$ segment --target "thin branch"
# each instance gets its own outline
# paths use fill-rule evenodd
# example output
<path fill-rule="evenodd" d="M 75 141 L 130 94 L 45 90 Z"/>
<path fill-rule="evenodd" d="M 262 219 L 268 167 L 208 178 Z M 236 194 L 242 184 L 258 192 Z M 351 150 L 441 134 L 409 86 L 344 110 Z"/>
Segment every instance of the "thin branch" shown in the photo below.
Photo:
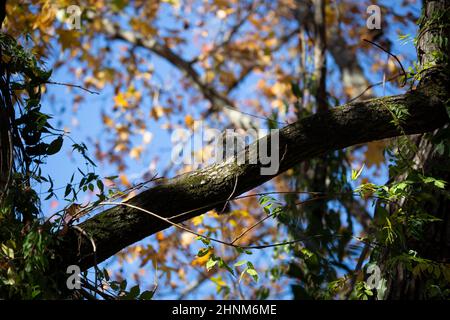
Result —
<path fill-rule="evenodd" d="M 275 243 L 263 245 L 257 245 L 253 246 L 249 245 L 244 246 L 240 245 L 236 245 L 233 243 L 210 237 L 199 233 L 183 226 L 179 224 L 173 222 L 168 219 L 154 213 L 145 209 L 139 207 L 128 203 L 106 202 L 102 202 L 103 205 L 120 205 L 129 207 L 146 213 L 167 223 L 175 227 L 192 234 L 210 241 L 219 243 L 224 245 L 229 246 L 236 248 L 251 250 L 252 249 L 262 249 L 272 247 L 287 245 L 296 243 L 301 242 L 315 238 L 327 236 L 329 235 L 316 235 L 284 242 Z"/>
<path fill-rule="evenodd" d="M 246 13 L 244 17 L 237 22 L 229 31 L 224 37 L 224 40 L 219 44 L 215 46 L 212 50 L 208 52 L 208 56 L 212 56 L 219 50 L 225 47 L 231 42 L 233 38 L 245 23 L 251 15 L 252 15 L 255 8 L 255 1 L 252 1 L 246 9 Z M 190 64 L 194 64 L 200 61 L 200 55 L 189 61 Z"/>
<path fill-rule="evenodd" d="M 253 229 L 257 226 L 265 221 L 270 218 L 274 216 L 273 212 L 272 214 L 270 214 L 261 219 L 248 228 L 246 229 L 234 239 L 231 243 L 232 244 L 236 243 L 236 242 Z"/>
<path fill-rule="evenodd" d="M 94 260 L 95 278 L 95 286 L 97 286 L 98 273 L 97 260 L 97 251 L 95 242 L 93 238 L 84 231 L 81 227 L 77 226 L 72 226 L 74 229 L 78 231 L 87 238 L 88 238 L 91 243 L 92 247 L 93 254 Z"/>
<path fill-rule="evenodd" d="M 243 236 L 249 232 L 257 226 L 275 215 L 276 214 L 272 213 L 268 215 L 261 219 L 257 222 L 245 230 L 230 243 L 233 244 L 243 237 Z M 318 197 L 310 199 L 296 203 L 296 205 L 300 205 L 317 200 L 321 199 L 322 198 L 328 198 L 325 196 L 323 197 Z"/>
<path fill-rule="evenodd" d="M 364 261 L 369 251 L 370 246 L 366 243 L 362 250 L 359 258 L 358 259 L 357 264 L 354 269 L 351 277 L 350 288 L 346 296 L 347 300 L 349 299 L 352 292 L 356 283 L 356 280 L 358 275 L 361 270 Z"/>
<path fill-rule="evenodd" d="M 238 177 L 236 174 L 236 178 L 234 187 L 232 192 L 225 203 L 221 211 L 222 214 L 225 211 L 226 207 L 227 206 L 229 202 L 232 198 L 236 190 L 237 185 L 238 181 Z"/>
<path fill-rule="evenodd" d="M 122 31 L 119 26 L 113 24 L 109 21 L 104 19 L 103 22 L 105 31 L 110 38 L 127 42 L 135 46 L 147 49 L 165 59 L 187 75 L 193 82 L 204 96 L 212 105 L 211 112 L 223 109 L 227 109 L 251 117 L 277 123 L 282 125 L 286 125 L 286 122 L 279 122 L 264 116 L 260 116 L 239 110 L 227 96 L 221 93 L 208 83 L 206 83 L 202 80 L 200 75 L 195 69 L 190 62 L 186 60 L 176 53 L 169 47 L 153 39 L 149 40 L 144 38 L 140 35 L 126 31 Z M 234 119 L 239 123 L 234 123 L 237 127 L 241 127 L 244 122 L 243 119 Z M 231 115 L 228 115 L 232 121 L 233 121 Z M 247 122 L 252 123 L 249 119 Z"/>
<path fill-rule="evenodd" d="M 167 222 L 148 214 L 143 216 L 140 209 L 126 208 L 124 204 L 108 209 L 81 223 L 80 226 L 95 238 L 97 246 L 101 252 L 97 252 L 99 261 L 103 261 L 121 249 L 154 233 L 165 229 L 173 223 L 169 217 L 177 216 L 179 212 L 191 211 L 192 213 L 175 218 L 178 223 L 199 215 L 215 207 L 210 204 L 214 202 L 224 203 L 227 199 L 222 199 L 223 195 L 229 195 L 233 190 L 237 174 L 238 182 L 234 195 L 238 196 L 264 183 L 301 162 L 334 150 L 375 140 L 390 138 L 404 134 L 412 134 L 428 132 L 447 124 L 449 120 L 445 110 L 444 103 L 435 93 L 444 90 L 437 84 L 429 83 L 405 94 L 368 100 L 330 109 L 331 110 L 304 118 L 279 130 L 278 150 L 288 150 L 274 175 L 263 175 L 261 169 L 265 166 L 260 163 L 254 164 L 238 164 L 236 160 L 241 158 L 246 159 L 261 155 L 258 146 L 262 143 L 270 143 L 271 135 L 266 136 L 249 145 L 233 159 L 172 178 L 127 200 L 127 204 L 138 206 L 152 212 L 162 212 Z M 64 261 L 69 263 L 77 261 L 82 269 L 91 267 L 93 263 L 89 242 L 83 241 L 81 253 L 77 254 L 77 235 L 72 231 L 67 234 L 64 246 L 65 250 L 72 249 L 64 254 Z M 394 105 L 398 108 L 404 107 L 408 112 L 403 121 L 401 132 L 396 124 L 392 123 L 392 115 L 385 107 Z"/>
<path fill-rule="evenodd" d="M 270 192 L 255 193 L 247 195 L 239 196 L 229 199 L 229 201 L 233 200 L 238 200 L 252 197 L 268 195 L 279 194 L 286 194 L 284 195 L 293 194 L 307 194 L 316 196 L 325 195 L 329 197 L 336 196 L 344 196 L 351 195 L 361 197 L 361 195 L 353 191 L 349 192 L 329 193 L 320 192 L 300 191 L 274 191 Z M 168 219 L 174 220 L 188 215 L 193 212 L 204 209 L 209 208 L 216 205 L 221 204 L 228 200 L 224 199 L 224 200 L 215 201 L 201 207 L 186 211 L 176 215 L 168 217 Z M 368 198 L 379 199 L 379 197 L 374 195 L 367 195 Z"/>
<path fill-rule="evenodd" d="M 117 299 L 113 296 L 106 293 L 101 290 L 98 289 L 98 286 L 97 288 L 95 283 L 95 285 L 91 285 L 87 280 L 83 279 L 82 278 L 83 286 L 101 296 L 103 299 L 108 300 L 113 300 Z"/>
<path fill-rule="evenodd" d="M 363 39 L 363 41 L 365 41 L 373 45 L 387 53 L 389 55 L 393 57 L 397 61 L 401 68 L 404 76 L 403 82 L 401 86 L 403 87 L 406 83 L 407 78 L 407 74 L 402 64 L 398 58 L 397 56 L 390 52 L 386 49 L 376 43 L 366 39 Z"/>
<path fill-rule="evenodd" d="M 99 95 L 99 92 L 90 90 L 80 85 L 78 85 L 67 83 L 57 82 L 51 81 L 47 81 L 46 84 L 60 85 L 63 86 L 78 88 L 83 90 L 91 94 L 94 94 Z"/>
<path fill-rule="evenodd" d="M 398 74 L 386 80 L 373 84 L 369 85 L 366 89 L 356 96 L 347 101 L 346 103 L 350 103 L 353 102 L 362 96 L 369 90 L 374 87 L 377 86 L 384 84 L 385 82 L 389 82 L 394 80 L 401 76 L 403 74 Z"/>

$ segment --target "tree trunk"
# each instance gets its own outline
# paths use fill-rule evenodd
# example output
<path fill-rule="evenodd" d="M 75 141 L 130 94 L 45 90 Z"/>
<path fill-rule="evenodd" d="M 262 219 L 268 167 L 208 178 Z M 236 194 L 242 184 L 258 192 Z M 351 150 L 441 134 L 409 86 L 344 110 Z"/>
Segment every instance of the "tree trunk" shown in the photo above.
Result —
<path fill-rule="evenodd" d="M 431 142 L 450 128 L 446 127 L 437 130 L 431 135 L 419 135 L 416 140 L 417 150 L 414 160 L 416 168 L 421 170 L 424 176 L 436 178 L 447 182 L 445 192 L 435 192 L 430 200 L 421 204 L 426 211 L 441 220 L 428 224 L 424 229 L 419 241 L 416 237 L 409 237 L 404 240 L 403 251 L 414 250 L 420 257 L 440 263 L 449 263 L 450 253 L 450 205 L 449 188 L 450 176 L 450 160 L 448 149 L 441 155 L 437 152 L 436 144 Z M 425 86 L 430 83 L 441 84 L 445 87 L 450 79 L 448 59 L 450 37 L 449 32 L 449 13 L 450 1 L 445 0 L 437 1 L 424 1 L 417 39 L 417 48 L 419 63 L 422 69 L 422 78 L 420 86 Z M 430 299 L 430 271 L 429 276 L 414 274 L 405 264 L 399 263 L 393 268 L 388 266 L 391 259 L 399 252 L 386 247 L 381 253 L 379 257 L 375 262 L 381 268 L 383 276 L 387 281 L 387 290 L 384 299 Z M 447 111 L 449 99 L 447 89 L 443 98 L 447 103 Z M 405 178 L 397 177 L 397 181 Z M 447 149 L 449 144 L 447 139 Z"/>

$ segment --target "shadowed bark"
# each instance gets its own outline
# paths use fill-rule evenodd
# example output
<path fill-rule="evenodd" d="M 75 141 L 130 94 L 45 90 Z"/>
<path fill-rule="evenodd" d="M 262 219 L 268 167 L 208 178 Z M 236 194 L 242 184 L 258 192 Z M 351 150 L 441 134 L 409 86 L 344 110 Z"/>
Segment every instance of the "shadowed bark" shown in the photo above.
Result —
<path fill-rule="evenodd" d="M 435 145 L 431 141 L 440 133 L 438 129 L 433 134 L 427 137 L 423 135 L 416 137 L 417 152 L 413 161 L 417 169 L 421 169 L 424 175 L 448 182 L 445 192 L 435 192 L 432 198 L 421 204 L 427 212 L 440 220 L 426 225 L 419 239 L 411 237 L 404 240 L 404 250 L 415 250 L 420 257 L 443 263 L 449 263 L 450 259 L 450 200 L 448 194 L 450 190 L 450 160 L 447 154 L 440 155 L 435 149 Z M 450 1 L 446 0 L 430 1 L 424 1 L 417 39 L 417 51 L 422 78 L 421 85 L 426 87 L 428 83 L 440 83 L 443 88 L 447 87 L 450 77 L 449 73 L 450 31 L 450 19 L 449 15 Z M 395 269 L 389 268 L 389 261 L 398 254 L 395 249 L 387 248 L 381 251 L 380 256 L 374 259 L 382 271 L 382 275 L 387 281 L 387 291 L 384 299 L 427 299 L 430 277 L 416 276 L 404 265 L 398 264 Z M 448 108 L 449 94 L 446 88 L 441 99 L 446 102 Z M 405 176 L 393 177 L 398 181 L 404 180 Z M 412 200 L 406 199 L 406 205 Z"/>

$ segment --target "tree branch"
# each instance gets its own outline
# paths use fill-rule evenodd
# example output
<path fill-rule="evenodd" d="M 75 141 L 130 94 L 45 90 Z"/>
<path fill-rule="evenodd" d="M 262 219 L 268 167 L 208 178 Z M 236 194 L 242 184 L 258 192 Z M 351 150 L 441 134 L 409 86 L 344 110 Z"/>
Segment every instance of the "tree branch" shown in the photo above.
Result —
<path fill-rule="evenodd" d="M 225 203 L 232 191 L 235 197 L 256 187 L 300 162 L 327 152 L 366 142 L 398 136 L 403 133 L 412 134 L 427 132 L 442 126 L 449 120 L 444 107 L 445 88 L 428 84 L 427 86 L 401 95 L 356 102 L 333 109 L 329 111 L 307 117 L 280 129 L 279 140 L 280 167 L 276 175 L 262 175 L 260 171 L 263 166 L 259 164 L 237 164 L 232 157 L 224 163 L 217 164 L 175 177 L 162 184 L 142 192 L 126 202 L 133 205 L 154 212 L 163 217 L 169 218 L 178 215 L 170 221 L 178 223 L 199 215 L 217 206 L 217 202 Z M 74 230 L 69 230 L 60 248 L 64 264 L 77 264 L 84 270 L 92 266 L 95 260 L 99 263 L 131 244 L 170 226 L 168 223 L 129 207 L 117 206 L 102 212 L 79 225 L 94 241 L 97 247 L 96 260 L 94 257 L 91 243 Z M 271 139 L 269 135 L 248 146 L 243 152 L 246 160 L 258 154 L 258 145 L 264 140 L 269 147 Z M 406 109 L 409 113 L 403 121 L 402 128 L 398 128 L 392 121 L 392 109 Z M 189 213 L 180 216 L 184 211 Z"/>
<path fill-rule="evenodd" d="M 208 101 L 211 103 L 211 107 L 213 111 L 221 110 L 228 117 L 235 127 L 247 129 L 252 128 L 253 119 L 248 115 L 240 113 L 238 108 L 234 104 L 226 95 L 216 90 L 214 87 L 202 80 L 201 75 L 194 69 L 193 64 L 177 54 L 167 46 L 152 38 L 150 39 L 135 34 L 134 32 L 122 30 L 119 26 L 112 23 L 109 20 L 103 19 L 104 31 L 110 39 L 121 40 L 129 43 L 138 47 L 144 48 L 152 52 L 166 60 L 183 72 L 194 84 Z"/>

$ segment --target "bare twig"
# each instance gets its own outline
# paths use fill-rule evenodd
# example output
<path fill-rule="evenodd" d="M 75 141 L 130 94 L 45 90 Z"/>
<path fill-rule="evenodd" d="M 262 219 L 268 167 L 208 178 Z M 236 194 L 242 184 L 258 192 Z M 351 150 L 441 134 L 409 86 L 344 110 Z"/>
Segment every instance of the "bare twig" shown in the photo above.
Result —
<path fill-rule="evenodd" d="M 52 81 L 48 81 L 45 83 L 50 84 L 59 85 L 64 86 L 78 88 L 83 90 L 91 94 L 94 94 L 99 95 L 99 92 L 93 91 L 86 88 L 82 86 L 68 83 L 56 82 Z"/>
<path fill-rule="evenodd" d="M 356 100 L 365 94 L 367 91 L 376 86 L 382 85 L 383 83 L 392 81 L 403 75 L 400 73 L 383 81 L 381 81 L 377 83 L 369 85 L 366 89 L 356 96 L 346 102 L 346 104 L 350 103 Z"/>
<path fill-rule="evenodd" d="M 235 184 L 232 192 L 225 203 L 220 213 L 223 213 L 230 200 L 233 196 L 236 190 L 238 180 L 238 176 L 236 174 Z"/>

